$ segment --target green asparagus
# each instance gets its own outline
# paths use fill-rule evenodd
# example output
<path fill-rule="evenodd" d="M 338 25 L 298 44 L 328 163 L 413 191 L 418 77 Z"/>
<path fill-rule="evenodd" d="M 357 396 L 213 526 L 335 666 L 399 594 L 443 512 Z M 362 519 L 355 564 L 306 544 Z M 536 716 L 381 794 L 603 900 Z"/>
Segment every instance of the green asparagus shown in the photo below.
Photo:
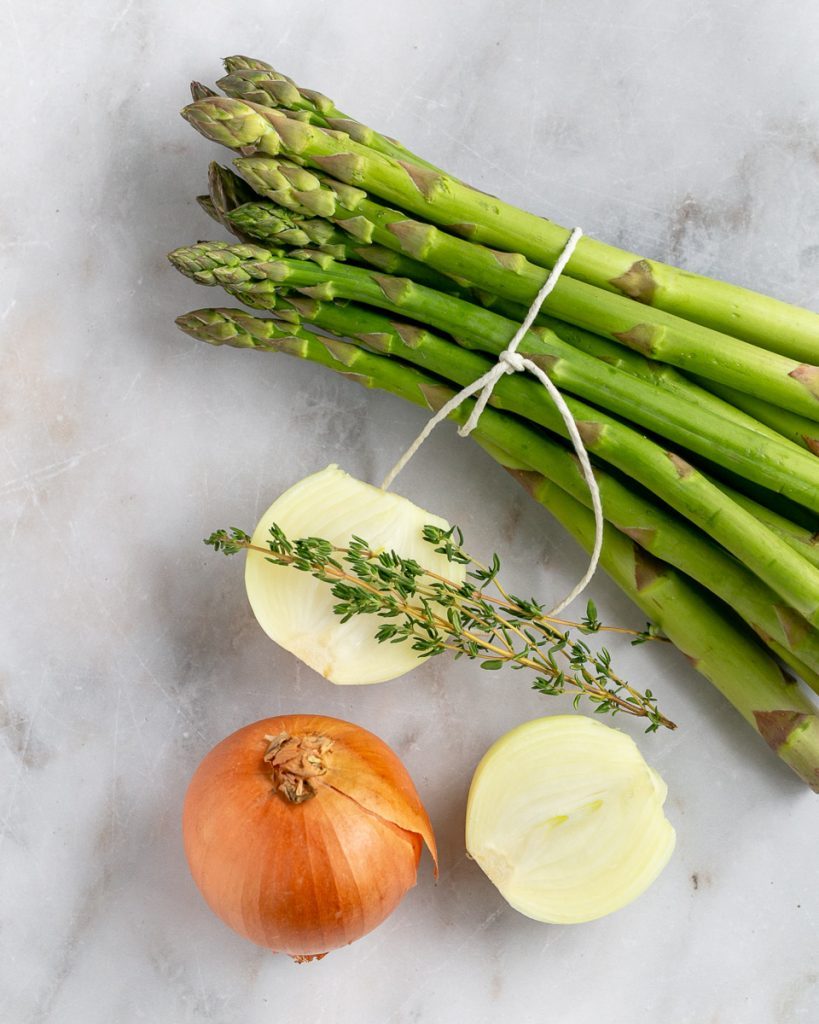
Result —
<path fill-rule="evenodd" d="M 397 141 L 379 133 L 338 110 L 332 100 L 320 93 L 310 90 L 300 89 L 292 79 L 276 71 L 265 62 L 237 55 L 225 59 L 224 64 L 228 73 L 216 83 L 228 96 L 255 103 L 259 105 L 288 111 L 290 115 L 303 119 L 314 125 L 339 132 L 383 155 L 410 162 L 433 171 L 438 170 L 434 165 L 409 151 Z"/>
<path fill-rule="evenodd" d="M 694 664 L 727 698 L 785 762 L 813 788 L 819 789 L 819 726 L 813 706 L 794 685 L 786 683 L 776 665 L 716 607 L 709 606 L 701 594 L 685 577 L 640 551 L 637 544 L 610 528 L 605 535 L 603 565 L 628 594 L 636 600 Z M 248 315 L 236 310 L 199 310 L 176 320 L 184 332 L 211 343 L 285 352 L 324 365 L 365 386 L 384 389 L 417 404 L 437 408 L 453 393 L 440 382 L 400 362 L 334 339 L 322 338 L 300 329 L 283 328 L 272 321 L 256 321 L 259 339 L 239 324 L 249 324 Z M 473 436 L 497 457 L 499 452 L 506 467 L 548 473 L 550 462 L 544 453 L 545 438 L 521 423 L 493 409 L 486 409 Z M 589 515 L 581 504 L 560 492 L 554 503 L 543 495 L 547 507 L 562 508 L 561 521 L 580 532 L 585 543 L 593 532 Z M 463 423 L 470 412 L 470 402 L 454 411 L 451 418 Z"/>
<path fill-rule="evenodd" d="M 775 430 L 781 435 L 810 451 L 814 456 L 819 456 L 819 424 L 786 409 L 768 403 L 762 400 L 711 381 L 700 380 L 702 386 L 711 390 L 714 394 Z"/>
<path fill-rule="evenodd" d="M 249 182 L 260 193 L 276 199 L 293 219 L 304 225 L 319 223 L 326 227 L 327 221 L 312 219 L 311 208 L 329 209 L 324 192 L 333 196 L 335 205 L 332 221 L 347 232 L 349 238 L 365 239 L 388 247 L 400 255 L 404 250 L 398 235 L 390 230 L 389 224 L 406 225 L 404 215 L 380 207 L 324 175 L 317 174 L 312 189 L 296 194 L 287 184 L 288 163 L 271 157 L 251 157 L 235 161 Z M 549 328 L 564 341 L 621 369 L 625 369 L 682 398 L 688 405 L 703 409 L 779 441 L 782 434 L 689 380 L 673 367 L 647 358 L 641 354 L 542 313 L 536 323 Z M 240 225 L 245 234 L 267 241 L 280 242 L 283 237 L 276 230 L 276 216 L 269 204 L 255 203 L 237 210 L 230 218 Z M 486 306 L 518 322 L 525 316 L 526 308 L 500 299 L 486 291 L 476 293 Z M 426 264 L 407 256 L 411 263 L 400 270 L 390 270 L 385 259 L 380 266 L 388 272 L 407 276 L 420 283 L 432 283 L 420 275 L 417 268 L 429 269 Z M 336 257 L 362 262 L 347 246 L 344 252 L 336 253 Z M 353 208 L 346 208 L 339 199 L 341 189 Z M 303 168 L 298 168 L 301 184 L 309 182 Z M 268 219 L 274 230 L 265 230 Z M 493 254 L 494 262 L 500 254 Z"/>
<path fill-rule="evenodd" d="M 272 156 L 284 152 L 420 216 L 476 242 L 521 255 L 541 266 L 552 266 L 564 248 L 569 232 L 561 227 L 466 186 L 441 171 L 427 169 L 379 153 L 351 139 L 285 116 L 278 111 L 234 99 L 217 97 L 202 99 L 184 108 L 183 116 L 206 137 L 235 149 L 252 149 Z M 793 372 L 794 396 L 804 390 L 805 415 L 819 419 L 819 316 L 735 286 L 690 274 L 584 237 L 572 258 L 569 273 L 578 280 L 644 305 L 641 319 L 622 313 L 628 326 L 619 325 L 621 334 L 645 327 L 631 342 L 669 350 L 673 340 L 667 337 L 687 317 L 703 331 L 691 333 L 704 346 L 719 332 L 744 339 L 789 357 L 777 365 L 786 376 Z M 594 311 L 581 302 L 578 317 L 594 316 Z M 612 308 L 612 322 L 620 314 Z"/>
<path fill-rule="evenodd" d="M 784 439 L 763 437 L 736 424 L 728 424 L 701 408 L 693 422 L 690 407 L 671 394 L 660 394 L 647 382 L 574 349 L 546 328 L 535 328 L 524 337 L 518 351 L 537 360 L 560 387 L 626 418 L 630 418 L 687 449 L 703 455 L 813 509 L 819 489 L 819 461 Z M 215 279 L 257 299 L 286 286 L 320 298 L 336 297 L 371 304 L 415 319 L 455 336 L 460 343 L 499 355 L 515 332 L 516 325 L 491 311 L 404 279 L 374 274 L 360 268 L 334 263 L 323 266 L 273 257 L 265 259 L 261 247 L 254 247 L 254 256 L 239 254 L 231 263 L 229 251 L 220 248 L 221 267 L 214 269 Z M 188 267 L 195 264 L 197 251 L 209 260 L 207 244 L 178 250 L 171 259 L 184 258 Z M 213 283 L 199 276 L 200 283 Z"/>
<path fill-rule="evenodd" d="M 798 672 L 803 665 L 819 671 L 819 632 L 783 604 L 773 592 L 705 536 L 658 505 L 631 491 L 615 477 L 597 468 L 596 475 L 606 518 L 649 552 L 684 571 L 735 609 L 764 640 L 772 639 Z M 303 320 L 335 335 L 346 336 L 380 354 L 387 354 L 414 364 L 444 380 L 458 384 L 479 378 L 490 364 L 478 355 L 457 352 L 451 343 L 407 323 L 398 323 L 362 307 L 319 302 L 313 299 L 297 298 L 282 301 L 274 312 L 287 323 L 285 332 L 304 337 Z M 203 339 L 210 330 L 213 343 L 223 343 L 223 338 L 250 336 L 246 347 L 259 346 L 282 333 L 282 325 L 233 310 L 208 310 L 207 323 L 192 321 L 195 336 Z M 585 505 L 591 502 L 587 485 L 571 453 L 543 434 L 539 446 L 541 472 L 548 466 L 548 476 Z M 497 383 L 491 402 L 496 408 L 518 412 L 517 394 L 540 385 L 517 378 L 505 378 Z M 558 414 L 553 411 L 545 425 L 565 436 L 565 429 Z M 453 349 L 460 358 L 453 362 Z"/>

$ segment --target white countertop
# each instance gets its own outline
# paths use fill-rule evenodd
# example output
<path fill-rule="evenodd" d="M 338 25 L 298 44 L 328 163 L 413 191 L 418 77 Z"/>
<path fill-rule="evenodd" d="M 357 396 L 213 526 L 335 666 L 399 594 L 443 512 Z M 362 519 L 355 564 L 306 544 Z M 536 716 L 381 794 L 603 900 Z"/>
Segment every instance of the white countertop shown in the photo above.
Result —
<path fill-rule="evenodd" d="M 789 1024 L 819 1020 L 818 803 L 702 678 L 668 647 L 617 648 L 618 666 L 658 694 L 679 731 L 642 738 L 640 725 L 619 719 L 669 784 L 668 813 L 678 832 L 677 852 L 657 884 L 633 906 L 591 925 L 559 928 L 536 924 L 512 911 L 463 851 L 463 819 L 467 784 L 479 756 L 507 727 L 568 705 L 534 694 L 520 676 L 436 660 L 391 685 L 336 689 L 269 643 L 247 609 L 240 565 L 209 552 L 200 539 L 219 525 L 247 526 L 287 485 L 330 462 L 376 482 L 420 426 L 425 413 L 299 362 L 197 345 L 172 326 L 177 313 L 221 300 L 174 273 L 163 258 L 177 244 L 220 235 L 195 204 L 209 159 L 221 156 L 177 116 L 191 78 L 213 82 L 226 52 L 255 54 L 485 190 L 611 241 L 819 309 L 819 7 L 811 3 L 612 0 L 470 3 L 281 0 L 263 4 L 87 2 L 80 5 L 6 5 L 2 46 L 6 147 L 2 158 L 0 488 L 4 560 L 0 657 L 0 1020 L 9 1024 L 218 1023 L 554 1022 L 558 1024 Z M 441 848 L 441 880 L 423 862 L 417 887 L 381 929 L 319 963 L 301 967 L 242 941 L 210 914 L 188 877 L 178 821 L 186 782 L 201 757 L 221 736 L 257 718 L 290 711 L 317 711 L 353 720 L 381 735 L 405 760 L 428 806 Z M 444 426 L 401 479 L 400 491 L 461 525 L 476 552 L 499 551 L 520 588 L 553 598 L 583 569 L 584 557 L 558 526 L 472 445 Z M 642 627 L 643 616 L 602 576 L 591 589 L 606 621 Z"/>

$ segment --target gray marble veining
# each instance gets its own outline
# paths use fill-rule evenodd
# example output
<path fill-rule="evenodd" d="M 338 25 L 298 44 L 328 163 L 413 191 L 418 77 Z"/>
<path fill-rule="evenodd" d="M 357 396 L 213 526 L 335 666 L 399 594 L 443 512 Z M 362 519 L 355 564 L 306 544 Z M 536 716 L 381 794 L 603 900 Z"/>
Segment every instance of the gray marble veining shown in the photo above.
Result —
<path fill-rule="evenodd" d="M 583 927 L 543 927 L 511 911 L 463 851 L 462 828 L 468 777 L 485 747 L 508 727 L 566 704 L 547 704 L 516 677 L 435 661 L 397 682 L 360 689 L 335 689 L 266 641 L 247 608 L 239 566 L 208 553 L 199 540 L 220 524 L 251 524 L 282 488 L 330 462 L 377 481 L 423 422 L 423 413 L 293 361 L 198 346 L 173 328 L 173 316 L 214 298 L 169 270 L 164 252 L 214 231 L 194 202 L 215 151 L 177 117 L 191 78 L 213 81 L 226 51 L 259 55 L 489 192 L 627 247 L 819 308 L 819 7 L 812 3 L 613 0 L 488 0 L 463 3 L 288 0 L 245 8 L 204 1 L 5 6 L 2 40 L 5 143 L 0 180 L 0 529 L 4 538 L 0 668 L 0 1020 L 13 1024 L 104 1024 L 309 1020 L 317 1024 L 494 1021 L 636 1024 L 792 1024 L 819 1016 L 816 804 L 709 686 L 668 648 L 617 649 L 623 671 L 651 685 L 681 727 L 676 734 L 640 738 L 640 727 L 621 720 L 666 779 L 679 848 L 649 894 L 617 915 Z M 315 966 L 298 967 L 236 938 L 210 914 L 187 877 L 178 818 L 186 781 L 206 749 L 234 728 L 270 713 L 314 709 L 358 721 L 392 744 L 412 771 L 438 832 L 442 872 L 437 886 L 425 862 L 416 888 L 382 929 Z M 461 524 L 477 551 L 499 549 L 520 588 L 555 597 L 583 570 L 583 555 L 478 450 L 443 427 L 400 480 L 403 493 Z M 606 619 L 641 627 L 643 619 L 605 578 L 592 589 Z"/>

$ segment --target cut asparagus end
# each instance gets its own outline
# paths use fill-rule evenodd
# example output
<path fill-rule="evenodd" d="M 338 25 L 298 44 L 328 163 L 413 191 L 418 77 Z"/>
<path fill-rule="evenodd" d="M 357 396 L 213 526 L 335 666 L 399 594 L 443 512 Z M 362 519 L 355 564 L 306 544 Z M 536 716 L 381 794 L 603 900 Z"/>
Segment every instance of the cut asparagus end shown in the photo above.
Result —
<path fill-rule="evenodd" d="M 788 764 L 810 787 L 814 792 L 819 792 L 819 766 L 817 762 L 817 751 L 819 747 L 819 715 L 789 709 L 781 710 L 754 712 L 754 718 L 759 732 L 774 752 Z"/>

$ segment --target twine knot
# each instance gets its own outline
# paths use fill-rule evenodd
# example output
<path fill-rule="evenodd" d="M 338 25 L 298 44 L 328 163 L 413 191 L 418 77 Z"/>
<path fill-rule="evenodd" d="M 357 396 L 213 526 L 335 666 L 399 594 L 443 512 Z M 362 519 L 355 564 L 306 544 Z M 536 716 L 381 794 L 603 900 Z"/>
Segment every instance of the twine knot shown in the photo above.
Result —
<path fill-rule="evenodd" d="M 526 361 L 523 356 L 511 348 L 507 348 L 499 354 L 498 361 L 502 364 L 505 373 L 523 372 L 526 368 Z"/>

